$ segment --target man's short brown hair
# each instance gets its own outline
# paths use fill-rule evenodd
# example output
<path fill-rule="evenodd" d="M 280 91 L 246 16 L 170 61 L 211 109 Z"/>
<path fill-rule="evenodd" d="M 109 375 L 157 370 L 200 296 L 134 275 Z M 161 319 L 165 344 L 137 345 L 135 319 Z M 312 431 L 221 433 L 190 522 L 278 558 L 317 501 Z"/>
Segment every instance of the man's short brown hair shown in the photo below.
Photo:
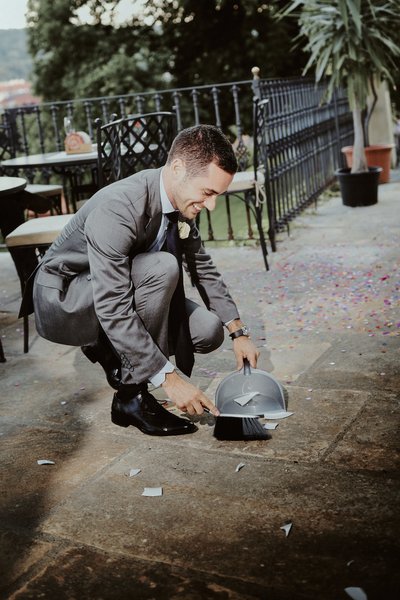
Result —
<path fill-rule="evenodd" d="M 173 141 L 166 164 L 170 164 L 175 158 L 180 158 L 184 163 L 187 171 L 187 175 L 191 177 L 198 175 L 206 169 L 209 164 L 213 162 L 221 169 L 230 174 L 234 174 L 237 170 L 237 161 L 231 144 L 227 137 L 222 133 L 220 129 L 212 125 L 198 125 L 182 130 Z"/>

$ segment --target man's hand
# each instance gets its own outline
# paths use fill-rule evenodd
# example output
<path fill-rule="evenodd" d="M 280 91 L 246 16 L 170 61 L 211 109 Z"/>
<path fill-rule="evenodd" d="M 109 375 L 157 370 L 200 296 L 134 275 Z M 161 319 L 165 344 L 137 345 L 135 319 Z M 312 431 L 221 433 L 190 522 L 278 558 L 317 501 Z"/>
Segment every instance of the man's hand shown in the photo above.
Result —
<path fill-rule="evenodd" d="M 169 399 L 173 401 L 179 409 L 191 415 L 200 414 L 204 413 L 204 407 L 208 409 L 213 415 L 218 416 L 220 412 L 207 396 L 192 384 L 183 379 L 175 370 L 171 373 L 167 373 L 164 382 L 162 386 L 165 390 Z"/>
<path fill-rule="evenodd" d="M 244 336 L 240 336 L 233 340 L 233 349 L 236 357 L 237 363 L 237 369 L 240 370 L 243 366 L 243 359 L 247 358 L 252 368 L 256 368 L 258 359 L 260 354 L 256 347 L 249 337 Z"/>

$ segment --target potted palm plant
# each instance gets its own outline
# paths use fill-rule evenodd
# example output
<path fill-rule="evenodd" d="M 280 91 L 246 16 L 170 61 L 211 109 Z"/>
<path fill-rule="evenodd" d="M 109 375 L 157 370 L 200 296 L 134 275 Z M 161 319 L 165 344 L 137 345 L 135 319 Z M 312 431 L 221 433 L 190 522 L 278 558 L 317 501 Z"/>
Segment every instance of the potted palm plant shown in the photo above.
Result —
<path fill-rule="evenodd" d="M 366 145 L 363 127 L 363 114 L 367 109 L 369 96 L 374 90 L 374 82 L 385 80 L 393 83 L 392 72 L 396 70 L 395 57 L 400 55 L 400 49 L 398 45 L 400 26 L 400 13 L 399 0 L 292 0 L 280 15 L 285 16 L 291 14 L 299 18 L 300 32 L 298 41 L 306 38 L 304 50 L 310 54 L 304 73 L 314 66 L 316 81 L 326 80 L 328 84 L 326 98 L 329 102 L 338 86 L 346 89 L 350 107 L 353 115 L 354 137 L 351 168 L 340 169 L 336 172 L 340 185 L 344 204 L 355 206 L 375 203 L 377 199 L 377 188 L 380 169 L 368 166 L 365 149 Z"/>

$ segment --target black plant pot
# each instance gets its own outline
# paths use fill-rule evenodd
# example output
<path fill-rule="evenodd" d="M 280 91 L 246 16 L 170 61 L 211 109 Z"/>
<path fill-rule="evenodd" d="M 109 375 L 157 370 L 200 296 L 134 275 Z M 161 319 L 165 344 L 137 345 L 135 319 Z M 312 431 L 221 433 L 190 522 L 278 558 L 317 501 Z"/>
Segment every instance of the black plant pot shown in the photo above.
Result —
<path fill-rule="evenodd" d="M 369 167 L 368 172 L 356 173 L 351 173 L 349 168 L 342 168 L 337 170 L 335 174 L 339 182 L 343 203 L 344 205 L 352 207 L 365 206 L 376 204 L 378 200 L 378 189 L 379 175 L 382 170 L 382 167 Z"/>

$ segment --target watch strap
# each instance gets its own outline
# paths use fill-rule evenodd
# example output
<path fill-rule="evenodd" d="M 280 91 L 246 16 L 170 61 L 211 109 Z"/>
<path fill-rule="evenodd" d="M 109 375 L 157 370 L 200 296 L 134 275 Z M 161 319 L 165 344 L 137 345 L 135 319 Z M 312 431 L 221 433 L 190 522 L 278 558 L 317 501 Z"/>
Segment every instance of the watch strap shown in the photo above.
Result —
<path fill-rule="evenodd" d="M 249 337 L 249 334 L 246 328 L 241 328 L 229 334 L 230 338 L 233 340 L 237 338 L 238 337 L 244 336 Z"/>

